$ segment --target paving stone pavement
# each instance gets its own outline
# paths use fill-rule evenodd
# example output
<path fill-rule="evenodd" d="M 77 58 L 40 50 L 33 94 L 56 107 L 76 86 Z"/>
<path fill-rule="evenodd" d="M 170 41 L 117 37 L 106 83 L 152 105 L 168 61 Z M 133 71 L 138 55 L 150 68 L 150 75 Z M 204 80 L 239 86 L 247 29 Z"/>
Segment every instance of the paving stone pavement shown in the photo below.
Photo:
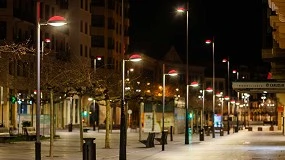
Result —
<path fill-rule="evenodd" d="M 269 131 L 269 126 L 262 126 L 264 131 L 258 131 L 257 126 L 253 126 L 253 131 L 241 130 L 236 134 L 231 131 L 229 135 L 225 131 L 223 136 L 221 136 L 217 133 L 213 139 L 212 136 L 205 136 L 205 141 L 199 141 L 198 133 L 191 136 L 190 139 L 190 144 L 186 145 L 184 134 L 173 134 L 173 141 L 170 141 L 170 136 L 168 136 L 168 142 L 165 146 L 165 150 L 162 152 L 162 146 L 157 143 L 154 148 L 146 148 L 145 145 L 139 142 L 139 132 L 127 132 L 127 159 L 130 160 L 171 160 L 175 159 L 184 160 L 209 160 L 207 159 L 216 160 L 285 160 L 285 138 L 281 130 L 277 130 L 276 126 L 274 131 Z M 65 130 L 57 130 L 56 134 L 60 136 L 60 138 L 54 140 L 54 157 L 49 157 L 49 151 L 50 145 L 49 140 L 45 140 L 41 141 L 41 152 L 42 160 L 82 160 L 82 153 L 80 150 L 79 131 L 75 128 L 72 133 Z M 110 143 L 111 149 L 105 149 L 105 130 L 95 131 L 89 130 L 88 133 L 84 133 L 84 137 L 96 138 L 96 160 L 119 160 L 119 131 L 114 130 L 110 135 L 111 142 Z M 22 141 L 24 142 L 4 143 L 0 143 L 0 160 L 35 160 L 35 145 L 34 141 Z M 147 135 L 145 132 L 141 139 L 146 139 Z"/>

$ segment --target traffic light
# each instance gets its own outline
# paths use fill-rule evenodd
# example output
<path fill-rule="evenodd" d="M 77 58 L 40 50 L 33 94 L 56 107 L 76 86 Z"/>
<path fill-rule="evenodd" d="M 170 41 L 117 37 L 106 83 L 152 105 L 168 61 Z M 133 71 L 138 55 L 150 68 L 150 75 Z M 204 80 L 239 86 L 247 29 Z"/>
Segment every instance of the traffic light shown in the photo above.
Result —
<path fill-rule="evenodd" d="M 17 100 L 16 96 L 11 95 L 10 97 L 10 101 L 13 105 L 14 104 L 18 101 Z"/>

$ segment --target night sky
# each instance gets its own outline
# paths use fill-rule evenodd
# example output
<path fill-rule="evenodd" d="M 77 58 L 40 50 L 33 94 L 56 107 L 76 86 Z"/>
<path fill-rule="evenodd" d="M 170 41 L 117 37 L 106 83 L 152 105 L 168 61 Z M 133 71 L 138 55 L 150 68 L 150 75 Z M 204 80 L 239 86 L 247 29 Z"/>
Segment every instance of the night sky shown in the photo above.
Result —
<path fill-rule="evenodd" d="M 261 0 L 238 0 L 234 1 L 216 0 L 189 0 L 189 63 L 208 66 L 212 65 L 212 50 L 211 46 L 205 45 L 205 40 L 214 37 L 215 41 L 215 57 L 217 66 L 226 64 L 221 63 L 222 59 L 229 56 L 231 65 L 233 66 L 244 65 L 259 65 L 268 66 L 268 64 L 262 62 L 261 57 L 262 27 L 262 9 Z M 171 46 L 175 47 L 182 59 L 186 59 L 186 14 L 176 14 L 175 9 L 180 6 L 186 6 L 186 0 L 130 0 L 130 52 L 138 51 L 155 58 L 161 58 L 169 50 Z"/>

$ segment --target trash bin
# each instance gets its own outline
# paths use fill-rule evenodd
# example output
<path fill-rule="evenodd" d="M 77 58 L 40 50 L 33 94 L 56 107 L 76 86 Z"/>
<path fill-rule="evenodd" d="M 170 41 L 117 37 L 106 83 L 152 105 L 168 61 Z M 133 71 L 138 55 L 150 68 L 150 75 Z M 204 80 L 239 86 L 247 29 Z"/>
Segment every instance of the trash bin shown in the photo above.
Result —
<path fill-rule="evenodd" d="M 96 160 L 96 143 L 93 141 L 97 138 L 83 138 L 83 160 Z"/>
<path fill-rule="evenodd" d="M 68 124 L 68 131 L 71 132 L 72 132 L 72 123 Z"/>
<path fill-rule="evenodd" d="M 204 141 L 204 129 L 202 129 L 204 128 L 200 129 L 199 133 L 199 137 L 200 141 Z"/>

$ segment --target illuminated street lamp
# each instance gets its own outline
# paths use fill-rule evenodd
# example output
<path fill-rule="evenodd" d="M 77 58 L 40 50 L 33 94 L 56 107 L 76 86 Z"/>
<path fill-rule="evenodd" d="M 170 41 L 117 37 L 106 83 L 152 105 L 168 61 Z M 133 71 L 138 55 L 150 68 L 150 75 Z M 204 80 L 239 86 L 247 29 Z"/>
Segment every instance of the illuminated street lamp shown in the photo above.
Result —
<path fill-rule="evenodd" d="M 65 19 L 63 17 L 59 16 L 54 16 L 52 17 L 45 23 L 44 24 L 40 23 L 40 0 L 38 0 L 37 3 L 36 9 L 37 9 L 37 51 L 37 92 L 40 93 L 41 89 L 40 88 L 40 68 L 41 52 L 40 48 L 41 44 L 40 35 L 40 29 L 41 25 L 61 26 L 67 24 Z M 36 132 L 35 151 L 35 158 L 36 160 L 40 160 L 41 158 L 41 151 L 40 132 L 40 122 L 41 108 L 40 104 L 41 100 L 41 95 L 42 94 L 37 94 L 37 98 L 36 117 Z"/>
<path fill-rule="evenodd" d="M 205 43 L 207 44 L 211 44 L 212 42 L 212 61 L 213 59 L 212 63 L 213 67 L 212 65 L 213 74 L 212 83 L 213 89 L 215 92 L 215 54 L 214 50 L 215 52 L 214 45 L 214 36 L 211 42 L 211 40 L 206 40 Z M 213 124 L 214 124 L 215 124 L 214 120 L 215 114 L 215 96 L 213 93 L 213 104 L 212 109 L 213 111 L 212 116 Z M 215 130 L 214 125 L 213 126 L 212 129 L 212 138 L 215 138 Z"/>
<path fill-rule="evenodd" d="M 189 29 L 188 24 L 189 26 L 189 10 L 188 12 L 189 8 L 189 1 L 187 1 L 187 3 L 186 8 L 181 8 L 183 7 L 177 8 L 176 12 L 177 11 L 178 13 L 182 13 L 186 12 L 186 86 L 188 86 L 189 76 L 188 77 L 189 67 L 189 60 L 188 55 L 189 57 L 188 50 L 189 41 L 188 39 Z M 188 116 L 189 118 L 188 113 L 189 105 L 188 96 L 186 99 L 185 116 L 185 144 L 189 144 L 189 133 L 188 126 L 189 121 Z M 187 91 L 188 93 L 188 88 Z"/>
<path fill-rule="evenodd" d="M 200 141 L 204 141 L 204 115 L 203 117 L 204 113 L 205 104 L 205 100 L 204 95 L 205 97 L 205 91 L 209 92 L 213 92 L 213 89 L 209 87 L 205 89 L 204 90 L 204 86 L 202 90 L 199 91 L 202 92 L 202 109 L 200 119 L 200 125 L 201 127 L 199 133 L 199 139 Z M 190 86 L 194 87 L 198 87 L 199 86 L 198 82 L 192 82 Z M 188 96 L 187 97 L 188 99 Z"/>
<path fill-rule="evenodd" d="M 45 43 L 49 43 L 52 41 L 48 38 L 46 38 L 46 39 L 42 41 L 41 48 L 42 55 L 42 59 L 43 61 L 44 51 Z"/>
<path fill-rule="evenodd" d="M 230 76 L 229 72 L 230 68 L 230 63 L 229 56 L 228 58 L 224 58 L 222 61 L 223 63 L 227 63 L 227 94 L 230 96 L 231 95 L 230 92 Z M 229 123 L 229 113 L 228 116 L 228 134 L 230 134 Z M 229 102 L 227 104 L 229 109 L 230 104 L 229 99 L 230 98 L 228 97 L 227 97 L 228 99 L 226 99 L 228 100 L 224 99 Z"/>
<path fill-rule="evenodd" d="M 93 64 L 94 62 L 94 74 L 96 72 L 97 66 L 97 61 L 101 61 L 102 59 L 103 58 L 99 56 L 95 58 Z"/>
<path fill-rule="evenodd" d="M 127 60 L 123 59 L 122 64 L 122 91 L 121 108 L 121 116 L 120 133 L 120 156 L 121 158 L 119 159 L 126 159 L 126 139 L 127 141 L 126 132 L 126 123 L 125 106 L 125 63 L 126 61 L 137 62 L 142 60 L 141 56 L 137 54 L 132 54 Z"/>
<path fill-rule="evenodd" d="M 230 122 L 229 118 L 230 112 L 229 114 L 230 110 L 230 100 L 229 102 L 230 98 L 229 96 L 225 96 L 224 99 L 224 100 L 228 102 L 227 105 L 228 103 L 228 115 L 226 116 L 228 116 L 227 120 L 228 124 L 227 122 L 228 128 L 227 129 L 229 130 L 227 131 L 229 136 L 230 132 Z"/>
<path fill-rule="evenodd" d="M 162 137 L 166 136 L 163 134 L 165 134 L 164 127 L 164 120 L 165 104 L 165 77 L 166 75 L 173 76 L 177 76 L 178 74 L 176 70 L 171 70 L 167 73 L 165 73 L 165 64 L 163 64 L 163 89 L 162 87 L 163 91 L 163 103 L 162 110 L 163 108 L 162 117 Z M 165 145 L 165 141 L 166 140 L 162 139 L 162 151 L 164 151 Z"/>

